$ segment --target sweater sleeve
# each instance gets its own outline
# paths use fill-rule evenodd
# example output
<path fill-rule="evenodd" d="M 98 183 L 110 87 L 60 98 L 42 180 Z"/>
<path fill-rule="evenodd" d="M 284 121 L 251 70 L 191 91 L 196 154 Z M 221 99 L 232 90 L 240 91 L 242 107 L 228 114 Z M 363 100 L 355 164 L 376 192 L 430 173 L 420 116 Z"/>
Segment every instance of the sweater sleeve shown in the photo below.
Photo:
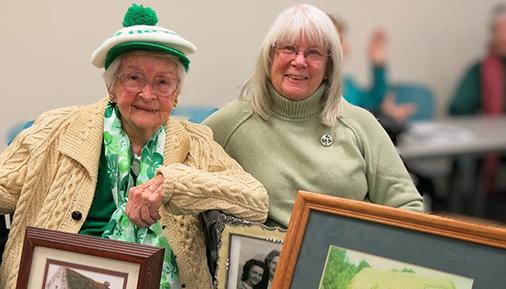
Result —
<path fill-rule="evenodd" d="M 204 211 L 215 209 L 237 217 L 253 221 L 264 222 L 267 216 L 268 206 L 267 192 L 261 183 L 243 170 L 238 163 L 226 154 L 222 147 L 213 141 L 210 129 L 204 126 L 190 126 L 186 128 L 190 131 L 192 147 L 186 164 L 174 164 L 160 168 L 159 172 L 164 176 L 164 206 L 172 214 L 197 214 Z"/>
<path fill-rule="evenodd" d="M 23 186 L 32 185 L 31 182 L 33 178 L 27 177 L 28 168 L 32 169 L 31 175 L 35 175 L 33 166 L 30 168 L 30 160 L 34 159 L 41 160 L 41 154 L 45 151 L 45 147 L 49 141 L 49 137 L 53 136 L 55 131 L 61 123 L 64 118 L 74 108 L 71 107 L 67 108 L 62 108 L 47 112 L 38 117 L 31 127 L 25 129 L 18 134 L 9 146 L 0 156 L 0 214 L 13 213 L 16 208 Z"/>
<path fill-rule="evenodd" d="M 30 153 L 27 145 L 23 144 L 22 140 L 24 136 L 19 135 L 11 144 L 0 156 L 0 214 L 4 214 L 13 213 L 16 207 L 16 204 L 23 185 L 27 169 L 27 164 L 29 159 Z"/>
<path fill-rule="evenodd" d="M 374 203 L 405 209 L 417 211 L 423 211 L 423 200 L 416 188 L 396 149 L 387 134 L 378 122 L 373 116 L 365 112 L 367 115 L 361 123 L 361 128 L 357 130 L 358 140 L 360 147 L 362 147 L 363 153 L 366 163 L 366 174 L 368 185 L 368 196 L 370 201 Z"/>

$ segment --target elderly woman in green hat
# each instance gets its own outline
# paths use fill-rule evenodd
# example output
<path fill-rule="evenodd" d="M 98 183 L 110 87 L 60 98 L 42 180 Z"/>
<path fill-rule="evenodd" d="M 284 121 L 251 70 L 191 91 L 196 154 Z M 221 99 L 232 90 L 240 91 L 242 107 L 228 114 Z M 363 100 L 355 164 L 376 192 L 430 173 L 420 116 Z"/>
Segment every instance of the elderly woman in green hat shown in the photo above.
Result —
<path fill-rule="evenodd" d="M 156 25 L 157 17 L 152 9 L 134 5 L 126 13 L 122 28 L 102 44 L 92 55 L 92 63 L 99 68 L 105 67 L 104 77 L 109 96 L 91 105 L 62 108 L 45 113 L 35 121 L 32 127 L 22 132 L 0 156 L 0 214 L 15 213 L 0 272 L 0 288 L 13 289 L 16 285 L 25 227 L 31 226 L 157 246 L 165 248 L 165 257 L 160 288 L 213 288 L 207 265 L 204 239 L 197 214 L 213 208 L 252 221 L 264 221 L 267 215 L 267 196 L 264 187 L 233 160 L 213 141 L 210 128 L 170 118 L 170 112 L 175 107 L 190 60 L 187 55 L 195 51 L 195 46 L 174 32 Z"/>

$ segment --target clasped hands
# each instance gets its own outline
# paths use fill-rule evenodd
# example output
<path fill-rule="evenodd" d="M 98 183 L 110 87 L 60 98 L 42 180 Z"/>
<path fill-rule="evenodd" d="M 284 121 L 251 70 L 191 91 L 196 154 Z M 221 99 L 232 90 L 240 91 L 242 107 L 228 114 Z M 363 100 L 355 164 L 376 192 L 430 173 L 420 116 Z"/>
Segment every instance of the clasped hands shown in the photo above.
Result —
<path fill-rule="evenodd" d="M 138 186 L 133 187 L 129 190 L 127 203 L 125 212 L 129 219 L 136 225 L 140 227 L 147 227 L 157 222 L 161 217 L 159 213 L 159 209 L 163 201 L 163 176 L 158 173 L 155 177 Z"/>

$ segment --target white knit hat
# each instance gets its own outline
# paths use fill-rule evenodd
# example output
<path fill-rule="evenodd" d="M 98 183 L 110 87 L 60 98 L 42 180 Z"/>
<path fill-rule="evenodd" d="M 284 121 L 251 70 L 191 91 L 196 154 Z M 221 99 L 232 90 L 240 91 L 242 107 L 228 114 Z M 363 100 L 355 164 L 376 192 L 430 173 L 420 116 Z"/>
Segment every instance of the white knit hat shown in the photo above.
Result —
<path fill-rule="evenodd" d="M 125 52 L 133 50 L 148 50 L 165 52 L 179 58 L 184 66 L 186 71 L 188 70 L 190 61 L 187 57 L 187 55 L 196 51 L 195 45 L 180 36 L 175 32 L 162 27 L 156 26 L 158 20 L 155 11 L 151 8 L 140 5 L 133 4 L 125 14 L 123 22 L 124 27 L 118 31 L 111 37 L 105 40 L 93 53 L 91 58 L 92 64 L 99 68 L 107 68 L 117 56 Z"/>

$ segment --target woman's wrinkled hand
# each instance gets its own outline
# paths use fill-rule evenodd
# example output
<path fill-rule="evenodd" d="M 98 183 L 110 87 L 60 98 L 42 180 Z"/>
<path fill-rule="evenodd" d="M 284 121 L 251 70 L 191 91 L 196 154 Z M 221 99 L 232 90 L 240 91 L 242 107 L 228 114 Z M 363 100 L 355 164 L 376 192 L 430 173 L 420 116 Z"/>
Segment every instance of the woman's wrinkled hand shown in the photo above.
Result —
<path fill-rule="evenodd" d="M 147 227 L 157 222 L 161 217 L 159 213 L 159 209 L 163 201 L 163 175 L 157 174 L 154 178 L 138 186 L 133 187 L 129 190 L 127 203 L 125 213 L 134 224 L 140 227 Z"/>

